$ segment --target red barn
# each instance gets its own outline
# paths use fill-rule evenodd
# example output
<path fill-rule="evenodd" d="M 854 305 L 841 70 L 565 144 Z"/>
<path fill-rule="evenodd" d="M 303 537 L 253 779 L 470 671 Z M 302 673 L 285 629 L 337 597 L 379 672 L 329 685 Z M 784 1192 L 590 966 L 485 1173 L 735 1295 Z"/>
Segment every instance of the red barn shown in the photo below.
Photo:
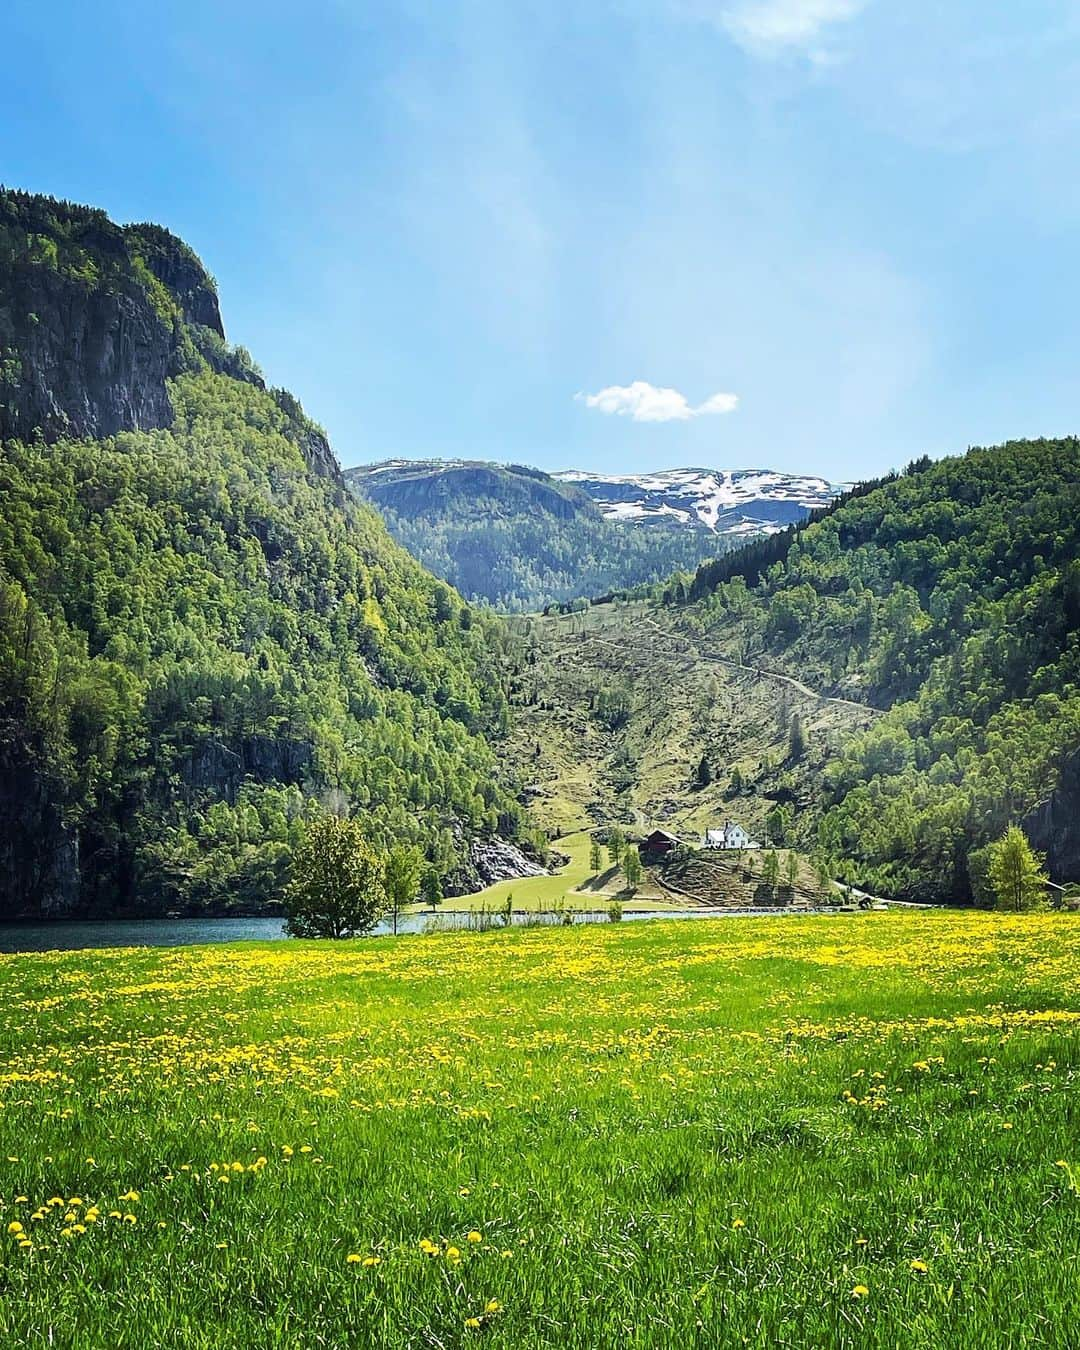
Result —
<path fill-rule="evenodd" d="M 642 840 L 639 846 L 639 852 L 643 855 L 664 855 L 670 852 L 680 844 L 680 840 L 673 835 L 663 830 L 657 829 Z"/>

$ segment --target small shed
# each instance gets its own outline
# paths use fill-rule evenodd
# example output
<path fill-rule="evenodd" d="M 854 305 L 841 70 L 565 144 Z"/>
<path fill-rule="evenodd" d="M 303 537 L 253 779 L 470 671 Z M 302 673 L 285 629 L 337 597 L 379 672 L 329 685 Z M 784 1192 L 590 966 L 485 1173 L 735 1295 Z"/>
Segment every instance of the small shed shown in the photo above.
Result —
<path fill-rule="evenodd" d="M 639 846 L 639 852 L 643 855 L 665 855 L 673 850 L 680 844 L 680 840 L 675 836 L 661 829 L 656 829 L 643 839 Z"/>

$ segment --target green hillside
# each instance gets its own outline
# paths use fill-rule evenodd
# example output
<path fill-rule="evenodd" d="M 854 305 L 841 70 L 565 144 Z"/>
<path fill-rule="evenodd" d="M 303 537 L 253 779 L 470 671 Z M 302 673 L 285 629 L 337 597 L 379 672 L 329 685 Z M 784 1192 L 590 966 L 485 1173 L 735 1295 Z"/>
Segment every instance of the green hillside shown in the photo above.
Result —
<path fill-rule="evenodd" d="M 796 536 L 785 560 L 774 565 L 751 592 L 735 578 L 683 612 L 688 627 L 739 636 L 745 651 L 760 653 L 825 691 L 865 700 L 888 712 L 870 731 L 853 739 L 823 776 L 827 802 L 820 834 L 826 848 L 857 858 L 873 885 L 915 896 L 964 896 L 970 889 L 968 853 L 1043 799 L 1056 784 L 1062 765 L 1080 744 L 1080 441 L 1015 442 L 926 465 L 844 505 Z M 1063 841 L 1059 870 L 1074 870 L 1076 839 Z"/>
<path fill-rule="evenodd" d="M 843 501 L 814 522 L 672 581 L 652 605 L 596 607 L 588 615 L 530 625 L 521 671 L 518 751 L 523 774 L 537 780 L 537 806 L 565 826 L 581 818 L 655 821 L 694 832 L 728 812 L 760 830 L 779 804 L 786 809 L 784 836 L 804 849 L 851 862 L 853 874 L 870 889 L 915 899 L 965 899 L 982 886 L 982 847 L 1015 818 L 1025 822 L 1059 882 L 1080 878 L 1080 834 L 1074 790 L 1080 720 L 1080 441 L 1016 442 L 912 469 Z M 607 726 L 602 713 L 614 694 L 626 714 Z M 798 714 L 806 745 L 794 754 L 789 722 Z M 700 757 L 710 766 L 707 783 L 694 772 Z"/>
<path fill-rule="evenodd" d="M 258 905 L 275 894 L 283 865 L 312 812 L 325 805 L 361 813 L 373 840 L 417 840 L 451 884 L 471 885 L 468 844 L 474 834 L 517 833 L 520 810 L 495 784 L 489 739 L 505 732 L 508 713 L 496 666 L 501 631 L 391 542 L 379 517 L 347 493 L 323 435 L 285 391 L 267 390 L 249 358 L 224 344 L 213 284 L 190 250 L 161 230 L 113 225 L 101 213 L 20 194 L 0 193 L 0 323 L 7 379 L 0 472 L 0 877 L 0 912 L 152 911 Z M 114 339 L 119 323 L 133 336 L 126 347 Z"/>

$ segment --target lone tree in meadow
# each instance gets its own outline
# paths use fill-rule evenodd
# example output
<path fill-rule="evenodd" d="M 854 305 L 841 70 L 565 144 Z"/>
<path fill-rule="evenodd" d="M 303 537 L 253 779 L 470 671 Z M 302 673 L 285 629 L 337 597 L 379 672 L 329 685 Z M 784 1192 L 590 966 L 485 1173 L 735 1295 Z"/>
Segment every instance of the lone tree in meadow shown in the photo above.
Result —
<path fill-rule="evenodd" d="M 626 846 L 626 839 L 622 830 L 614 826 L 608 833 L 607 848 L 609 860 L 614 867 L 620 865 Z"/>
<path fill-rule="evenodd" d="M 590 844 L 589 865 L 591 873 L 594 875 L 600 872 L 603 860 L 603 853 L 599 842 L 594 837 Z"/>
<path fill-rule="evenodd" d="M 989 881 L 999 906 L 1017 911 L 1038 906 L 1045 900 L 1048 877 L 1042 866 L 1043 860 L 1031 847 L 1023 830 L 1014 825 L 1009 827 L 1001 838 L 989 847 Z"/>
<path fill-rule="evenodd" d="M 633 847 L 626 847 L 623 862 L 623 871 L 628 886 L 632 891 L 641 883 L 643 871 L 641 860 L 637 849 Z"/>
<path fill-rule="evenodd" d="M 384 878 L 385 859 L 369 845 L 358 821 L 328 815 L 315 820 L 292 857 L 291 878 L 285 893 L 287 930 L 292 937 L 346 939 L 370 932 L 389 907 Z"/>
<path fill-rule="evenodd" d="M 398 930 L 398 918 L 402 909 L 417 898 L 423 872 L 424 859 L 420 850 L 413 845 L 394 844 L 386 856 L 384 867 L 384 880 L 389 910 L 392 916 L 394 935 Z"/>

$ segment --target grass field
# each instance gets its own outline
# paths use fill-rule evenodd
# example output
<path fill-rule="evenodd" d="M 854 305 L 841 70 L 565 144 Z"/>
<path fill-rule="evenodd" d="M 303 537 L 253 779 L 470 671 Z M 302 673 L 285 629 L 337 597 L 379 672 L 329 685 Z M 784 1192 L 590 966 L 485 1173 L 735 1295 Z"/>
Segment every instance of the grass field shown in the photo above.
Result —
<path fill-rule="evenodd" d="M 287 943 L 0 957 L 0 1327 L 6 1344 L 37 1347 L 301 1347 L 1076 1346 L 1076 1259 L 1080 1252 L 1080 923 L 1067 917 L 889 913 L 881 915 L 589 926 L 322 944 Z"/>

